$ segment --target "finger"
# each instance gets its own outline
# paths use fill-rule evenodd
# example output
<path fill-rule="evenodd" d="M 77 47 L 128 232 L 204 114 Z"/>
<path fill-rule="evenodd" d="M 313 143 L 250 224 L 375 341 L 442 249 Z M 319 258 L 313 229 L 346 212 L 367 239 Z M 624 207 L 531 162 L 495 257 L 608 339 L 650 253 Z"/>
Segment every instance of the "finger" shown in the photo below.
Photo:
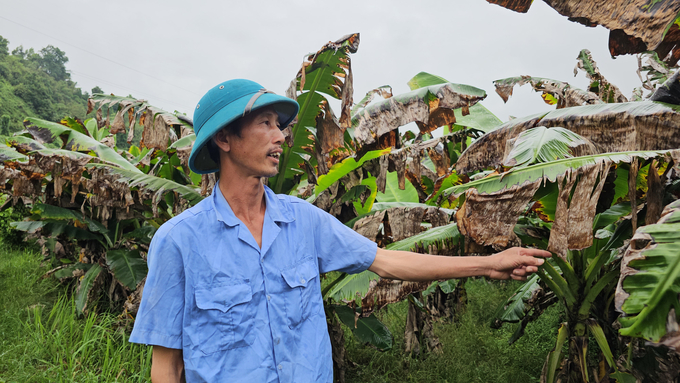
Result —
<path fill-rule="evenodd" d="M 526 270 L 527 274 L 534 273 L 538 271 L 538 267 L 534 266 L 527 266 L 525 270 Z"/>
<path fill-rule="evenodd" d="M 522 268 L 518 268 L 513 270 L 512 275 L 519 276 L 524 276 L 527 274 L 527 270 Z"/>
<path fill-rule="evenodd" d="M 549 252 L 544 250 L 528 248 L 521 248 L 520 255 L 535 257 L 539 257 L 548 258 L 552 256 L 553 255 Z"/>
<path fill-rule="evenodd" d="M 514 280 L 521 281 L 525 281 L 527 278 L 524 276 L 519 276 L 512 274 L 511 277 Z"/>

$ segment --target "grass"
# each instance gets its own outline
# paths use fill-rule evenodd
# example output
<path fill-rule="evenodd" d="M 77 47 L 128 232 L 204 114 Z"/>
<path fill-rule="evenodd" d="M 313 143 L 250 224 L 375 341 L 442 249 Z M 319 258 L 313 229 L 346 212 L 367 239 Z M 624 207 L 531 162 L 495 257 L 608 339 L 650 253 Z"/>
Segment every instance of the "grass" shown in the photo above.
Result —
<path fill-rule="evenodd" d="M 518 325 L 506 324 L 499 330 L 490 329 L 495 309 L 512 294 L 518 283 L 487 282 L 481 278 L 467 282 L 468 306 L 459 314 L 456 322 L 435 324 L 434 330 L 444 348 L 442 354 L 427 354 L 423 357 L 413 358 L 403 353 L 404 345 L 403 334 L 407 309 L 407 301 L 392 305 L 378 314 L 394 335 L 395 343 L 392 350 L 382 353 L 359 343 L 350 336 L 345 336 L 349 357 L 357 366 L 347 371 L 347 382 L 523 382 L 539 382 L 541 370 L 547 354 L 554 346 L 557 327 L 562 320 L 563 313 L 557 305 L 550 308 L 535 322 L 529 324 L 523 337 L 511 346 L 508 341 Z"/>
<path fill-rule="evenodd" d="M 41 278 L 46 270 L 40 265 L 43 256 L 34 251 L 23 249 L 10 249 L 5 249 L 0 255 L 0 361 L 0 382 L 145 382 L 149 380 L 151 357 L 150 348 L 127 343 L 126 321 L 109 314 L 90 314 L 86 316 L 77 315 L 73 300 L 67 297 L 66 291 L 54 280 Z"/>
<path fill-rule="evenodd" d="M 0 383 L 19 382 L 149 382 L 151 358 L 150 347 L 127 343 L 130 322 L 108 313 L 79 316 L 66 290 L 54 280 L 41 278 L 46 269 L 41 266 L 42 256 L 35 251 L 5 247 L 0 254 L 0 379 Z M 549 308 L 540 319 L 528 326 L 526 334 L 512 346 L 506 344 L 517 325 L 506 325 L 500 331 L 489 328 L 495 309 L 517 288 L 517 283 L 492 283 L 478 279 L 467 282 L 468 304 L 454 323 L 437 323 L 434 329 L 443 347 L 443 353 L 411 358 L 403 352 L 404 346 L 403 334 L 407 309 L 407 302 L 389 306 L 377 314 L 395 335 L 393 350 L 381 352 L 359 343 L 346 328 L 346 343 L 349 359 L 356 364 L 347 371 L 346 382 L 538 382 L 545 357 L 554 344 L 555 332 L 563 314 L 558 307 Z"/>

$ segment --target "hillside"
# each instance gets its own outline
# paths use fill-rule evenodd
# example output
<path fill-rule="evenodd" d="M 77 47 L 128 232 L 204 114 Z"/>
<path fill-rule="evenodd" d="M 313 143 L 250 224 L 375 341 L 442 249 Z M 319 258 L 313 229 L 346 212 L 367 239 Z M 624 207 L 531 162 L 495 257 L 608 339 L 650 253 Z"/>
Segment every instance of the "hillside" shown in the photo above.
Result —
<path fill-rule="evenodd" d="M 25 50 L 21 45 L 9 53 L 9 41 L 0 35 L 0 134 L 5 134 L 23 129 L 22 122 L 25 117 L 33 116 L 52 121 L 58 121 L 65 116 L 85 117 L 88 93 L 81 90 L 71 79 L 65 65 L 68 61 L 65 53 L 58 48 L 50 45 L 35 52 L 33 48 Z"/>

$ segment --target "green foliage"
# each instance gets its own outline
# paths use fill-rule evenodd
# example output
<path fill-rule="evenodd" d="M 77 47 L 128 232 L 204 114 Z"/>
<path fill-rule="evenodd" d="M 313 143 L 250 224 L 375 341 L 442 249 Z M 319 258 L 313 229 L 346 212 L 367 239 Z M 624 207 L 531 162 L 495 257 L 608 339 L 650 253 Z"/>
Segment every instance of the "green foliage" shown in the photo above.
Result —
<path fill-rule="evenodd" d="M 0 114 L 9 116 L 8 132 L 16 132 L 22 129 L 21 122 L 26 116 L 33 116 L 52 121 L 59 121 L 63 116 L 68 115 L 84 118 L 86 110 L 87 92 L 82 92 L 71 79 L 64 65 L 68 62 L 65 52 L 56 47 L 50 45 L 42 49 L 37 53 L 30 49 L 26 52 L 21 46 L 15 49 L 10 56 L 7 52 L 8 41 L 0 36 Z"/>
<path fill-rule="evenodd" d="M 591 148 L 591 152 L 595 152 L 595 148 L 589 141 L 570 130 L 558 127 L 547 128 L 539 125 L 538 127 L 522 132 L 516 139 L 511 150 L 504 162 L 505 166 L 523 167 L 537 163 L 549 162 L 554 160 L 573 157 L 571 149 L 583 145 L 587 145 Z"/>
<path fill-rule="evenodd" d="M 386 326 L 381 322 L 372 314 L 364 318 L 356 318 L 354 310 L 347 306 L 335 305 L 334 309 L 342 323 L 349 328 L 358 340 L 374 346 L 383 351 L 391 350 L 393 344 L 392 335 Z"/>

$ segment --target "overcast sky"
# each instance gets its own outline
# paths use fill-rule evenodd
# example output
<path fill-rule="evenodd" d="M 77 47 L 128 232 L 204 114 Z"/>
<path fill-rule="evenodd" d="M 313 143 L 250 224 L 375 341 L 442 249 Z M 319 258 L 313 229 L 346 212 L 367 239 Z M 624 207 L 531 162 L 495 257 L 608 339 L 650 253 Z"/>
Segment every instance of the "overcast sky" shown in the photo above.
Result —
<path fill-rule="evenodd" d="M 198 100 L 212 86 L 231 78 L 249 78 L 282 95 L 299 68 L 305 54 L 316 51 L 327 42 L 355 32 L 362 34 L 359 49 L 352 57 L 356 102 L 368 91 L 380 85 L 392 85 L 396 94 L 409 91 L 406 81 L 422 70 L 455 82 L 483 88 L 489 96 L 482 103 L 505 122 L 510 115 L 518 117 L 552 109 L 527 85 L 517 89 L 506 105 L 494 91 L 493 80 L 520 75 L 528 75 L 558 79 L 584 89 L 588 84 L 583 72 L 574 78 L 573 71 L 579 51 L 585 47 L 591 51 L 603 74 L 629 97 L 633 88 L 640 85 L 635 57 L 630 55 L 612 59 L 608 51 L 608 30 L 602 27 L 590 28 L 569 21 L 541 1 L 535 1 L 527 14 L 519 14 L 482 0 L 412 1 L 323 1 L 283 0 L 235 1 L 197 0 L 192 2 L 175 0 L 154 1 L 20 0 L 0 0 L 0 34 L 10 41 L 10 51 L 19 45 L 37 50 L 52 44 L 65 51 L 69 59 L 67 67 L 77 85 L 88 92 L 99 85 L 105 92 L 147 99 L 152 104 L 170 111 L 177 110 L 191 116 Z"/>

